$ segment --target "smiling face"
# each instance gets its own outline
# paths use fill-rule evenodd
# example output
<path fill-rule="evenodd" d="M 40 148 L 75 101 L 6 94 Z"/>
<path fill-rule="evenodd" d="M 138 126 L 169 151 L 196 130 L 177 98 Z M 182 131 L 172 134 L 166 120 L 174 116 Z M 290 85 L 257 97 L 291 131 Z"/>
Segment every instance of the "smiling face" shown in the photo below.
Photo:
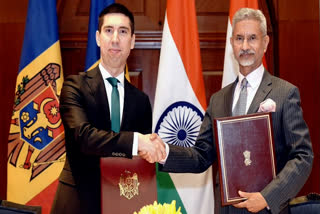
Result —
<path fill-rule="evenodd" d="M 110 13 L 104 16 L 103 23 L 101 27 L 101 31 L 96 31 L 96 40 L 97 44 L 100 48 L 101 52 L 101 62 L 102 66 L 106 68 L 110 72 L 114 73 L 114 76 L 116 76 L 122 72 L 123 72 L 127 59 L 130 53 L 130 50 L 134 48 L 135 38 L 135 34 L 131 35 L 130 19 L 126 16 L 120 13 Z M 115 75 L 114 71 L 118 72 Z"/>
<path fill-rule="evenodd" d="M 233 50 L 234 55 L 239 64 L 240 68 L 240 72 L 245 76 L 257 68 L 261 65 L 263 56 L 267 49 L 267 46 L 269 42 L 269 38 L 267 35 L 263 35 L 262 30 L 261 32 L 260 23 L 256 20 L 247 19 L 237 22 L 233 30 L 233 34 L 230 39 Z"/>

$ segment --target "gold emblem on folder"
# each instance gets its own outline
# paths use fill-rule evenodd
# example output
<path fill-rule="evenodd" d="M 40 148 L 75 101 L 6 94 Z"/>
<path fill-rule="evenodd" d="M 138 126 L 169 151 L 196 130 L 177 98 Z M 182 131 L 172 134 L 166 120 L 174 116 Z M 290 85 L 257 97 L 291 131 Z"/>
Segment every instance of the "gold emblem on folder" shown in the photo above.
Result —
<path fill-rule="evenodd" d="M 133 173 L 133 174 L 129 171 L 125 170 L 124 174 L 121 174 L 119 184 L 120 192 L 120 196 L 124 196 L 125 197 L 129 200 L 135 196 L 135 195 L 139 195 L 139 190 L 138 188 L 140 184 L 138 180 L 138 176 L 137 173 Z"/>
<path fill-rule="evenodd" d="M 247 166 L 251 165 L 252 161 L 250 159 L 250 153 L 251 155 L 250 151 L 247 150 L 243 152 L 244 158 L 245 158 L 244 162 L 246 166 Z"/>

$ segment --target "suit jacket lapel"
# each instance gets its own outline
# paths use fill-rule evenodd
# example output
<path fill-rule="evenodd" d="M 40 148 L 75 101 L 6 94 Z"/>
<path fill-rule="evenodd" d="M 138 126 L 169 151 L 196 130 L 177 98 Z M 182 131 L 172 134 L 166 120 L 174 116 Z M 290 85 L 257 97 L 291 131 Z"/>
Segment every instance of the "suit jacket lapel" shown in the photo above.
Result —
<path fill-rule="evenodd" d="M 238 77 L 233 83 L 231 87 L 228 88 L 226 92 L 224 98 L 225 96 L 224 107 L 225 111 L 224 113 L 225 115 L 223 116 L 231 116 L 232 114 L 232 109 L 233 99 L 235 88 L 237 84 L 238 80 Z"/>
<path fill-rule="evenodd" d="M 128 79 L 124 78 L 124 103 L 122 116 L 122 120 L 120 130 L 126 129 L 125 125 L 128 124 L 130 124 L 130 121 L 128 121 L 130 118 L 131 112 L 130 114 L 130 109 L 133 109 L 130 107 L 130 103 L 132 100 L 133 95 L 132 94 L 132 90 L 130 90 L 130 83 L 126 80 Z"/>
<path fill-rule="evenodd" d="M 271 75 L 265 69 L 264 74 L 262 80 L 254 98 L 248 110 L 247 114 L 256 113 L 258 110 L 261 102 L 263 102 L 272 89 L 271 85 L 272 87 Z"/>
<path fill-rule="evenodd" d="M 98 119 L 100 125 L 106 129 L 106 128 L 111 126 L 110 115 L 109 105 L 104 82 L 101 75 L 99 67 L 98 66 L 94 68 L 94 69 L 87 72 L 87 81 L 90 92 L 93 97 L 93 100 L 95 100 L 95 105 L 97 114 L 99 114 Z M 107 123 L 105 122 L 108 121 Z"/>

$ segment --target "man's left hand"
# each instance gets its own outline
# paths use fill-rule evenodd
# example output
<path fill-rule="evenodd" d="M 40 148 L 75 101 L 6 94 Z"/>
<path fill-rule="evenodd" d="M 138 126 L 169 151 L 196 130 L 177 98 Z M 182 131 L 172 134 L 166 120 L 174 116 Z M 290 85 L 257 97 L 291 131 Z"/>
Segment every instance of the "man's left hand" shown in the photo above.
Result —
<path fill-rule="evenodd" d="M 247 198 L 247 200 L 233 205 L 234 207 L 239 208 L 245 208 L 249 211 L 254 213 L 258 212 L 267 207 L 267 203 L 263 196 L 262 196 L 260 192 L 257 192 L 251 193 L 239 191 L 240 192 L 238 192 L 241 197 Z"/>

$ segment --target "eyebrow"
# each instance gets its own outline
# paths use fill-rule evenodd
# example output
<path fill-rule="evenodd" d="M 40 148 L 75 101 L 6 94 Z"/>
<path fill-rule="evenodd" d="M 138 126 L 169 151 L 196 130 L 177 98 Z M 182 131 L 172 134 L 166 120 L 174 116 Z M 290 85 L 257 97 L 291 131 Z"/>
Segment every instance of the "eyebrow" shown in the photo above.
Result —
<path fill-rule="evenodd" d="M 260 37 L 256 34 L 250 34 L 246 35 L 240 34 L 236 34 L 235 37 L 238 38 L 238 37 L 249 38 L 253 36 L 257 38 L 258 38 Z M 264 35 L 260 36 L 263 37 L 263 36 Z"/>
<path fill-rule="evenodd" d="M 129 30 L 130 28 L 125 26 L 120 26 L 119 28 L 121 29 L 125 29 Z M 107 25 L 102 28 L 114 28 L 114 26 L 112 25 Z"/>
<path fill-rule="evenodd" d="M 257 36 L 258 35 L 254 33 L 252 34 L 246 34 L 248 35 L 240 34 L 236 34 L 236 36 L 253 36 L 253 35 Z"/>

